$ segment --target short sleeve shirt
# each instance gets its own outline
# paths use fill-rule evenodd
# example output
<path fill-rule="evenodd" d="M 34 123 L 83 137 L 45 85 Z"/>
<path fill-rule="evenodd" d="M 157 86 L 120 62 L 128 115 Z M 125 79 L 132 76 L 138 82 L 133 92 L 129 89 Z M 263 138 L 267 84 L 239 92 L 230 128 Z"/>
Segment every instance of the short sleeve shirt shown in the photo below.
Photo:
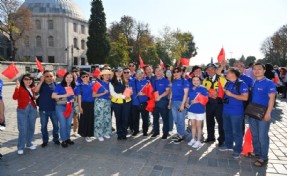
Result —
<path fill-rule="evenodd" d="M 255 103 L 268 107 L 269 98 L 269 94 L 275 94 L 276 92 L 276 86 L 273 81 L 268 79 L 265 76 L 264 78 L 260 80 L 256 80 L 253 87 L 252 92 L 252 102 Z"/>
<path fill-rule="evenodd" d="M 184 96 L 184 89 L 188 88 L 190 87 L 189 83 L 186 79 L 182 78 L 181 79 L 177 79 L 172 82 L 171 93 L 172 91 L 172 96 L 171 100 L 174 101 L 182 101 Z"/>
<path fill-rule="evenodd" d="M 188 104 L 190 104 L 190 107 L 188 108 L 188 112 L 196 113 L 197 114 L 201 114 L 205 112 L 205 106 L 199 103 L 192 104 L 191 101 L 194 100 L 199 93 L 205 96 L 208 96 L 207 90 L 206 88 L 202 86 L 200 86 L 196 87 L 193 91 L 193 89 L 189 89 L 189 95 L 188 93 L 189 100 Z"/>

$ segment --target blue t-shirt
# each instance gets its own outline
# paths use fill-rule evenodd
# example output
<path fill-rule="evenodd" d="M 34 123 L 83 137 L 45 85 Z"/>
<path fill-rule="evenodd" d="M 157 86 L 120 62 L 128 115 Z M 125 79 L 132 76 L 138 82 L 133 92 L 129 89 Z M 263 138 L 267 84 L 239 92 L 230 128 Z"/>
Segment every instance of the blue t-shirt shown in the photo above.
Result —
<path fill-rule="evenodd" d="M 136 79 L 132 79 L 134 80 L 129 81 L 129 87 L 132 87 L 133 92 L 132 97 L 132 105 L 136 105 L 137 106 L 141 104 L 139 103 L 143 103 L 148 101 L 148 97 L 145 95 L 137 95 L 143 88 L 143 87 L 149 83 L 149 81 L 145 79 L 140 80 L 140 81 Z"/>
<path fill-rule="evenodd" d="M 184 89 L 187 88 L 187 90 L 190 86 L 189 82 L 185 79 L 183 78 L 179 78 L 181 79 L 177 79 L 172 82 L 171 93 L 172 91 L 172 96 L 171 100 L 174 101 L 182 101 L 184 96 Z"/>
<path fill-rule="evenodd" d="M 57 94 L 58 95 L 65 95 L 66 93 L 65 87 L 64 87 L 60 84 L 58 84 L 55 88 L 53 92 Z M 67 97 L 68 101 L 71 101 L 73 98 L 72 94 L 70 97 L 69 95 L 68 99 Z"/>
<path fill-rule="evenodd" d="M 255 103 L 268 107 L 269 98 L 269 94 L 275 94 L 276 92 L 276 86 L 273 81 L 268 79 L 265 76 L 264 78 L 260 80 L 256 80 L 253 87 L 252 92 L 252 102 Z"/>
<path fill-rule="evenodd" d="M 154 91 L 158 91 L 159 95 L 163 94 L 166 90 L 166 88 L 169 88 L 170 86 L 169 80 L 163 77 L 159 79 L 156 78 L 152 79 L 152 81 L 151 82 L 154 89 Z M 167 100 L 168 96 L 167 94 L 165 97 L 162 98 L 166 98 Z"/>
<path fill-rule="evenodd" d="M 38 98 L 39 106 L 39 110 L 42 111 L 55 111 L 55 100 L 51 98 L 51 96 L 56 86 L 57 85 L 53 82 L 49 84 L 48 84 L 45 82 L 43 82 L 39 91 L 39 95 L 40 95 Z"/>
<path fill-rule="evenodd" d="M 3 86 L 3 82 L 0 78 L 0 100 L 2 100 L 2 90 Z"/>
<path fill-rule="evenodd" d="M 243 81 L 247 84 L 248 88 L 251 88 L 253 85 L 253 79 L 246 75 L 240 75 L 239 79 Z"/>
<path fill-rule="evenodd" d="M 75 90 L 75 94 L 76 96 L 81 95 L 81 98 L 82 102 L 94 102 L 94 98 L 95 99 L 92 95 L 93 91 L 92 88 L 94 84 L 93 82 L 88 82 L 90 83 L 86 84 L 81 83 L 80 85 L 76 86 Z"/>
<path fill-rule="evenodd" d="M 192 104 L 191 101 L 194 100 L 198 93 L 199 93 L 205 96 L 208 96 L 208 93 L 206 88 L 200 85 L 201 86 L 196 87 L 193 91 L 193 89 L 189 89 L 189 93 L 188 94 L 189 100 L 188 104 L 190 104 L 190 107 L 188 108 L 188 112 L 196 113 L 197 114 L 201 114 L 205 112 L 205 106 L 200 103 L 198 103 Z"/>
<path fill-rule="evenodd" d="M 244 105 L 242 100 L 239 100 L 229 96 L 228 97 L 225 93 L 224 97 L 228 102 L 223 104 L 223 112 L 224 114 L 233 115 L 243 115 L 244 113 Z M 229 81 L 226 83 L 225 88 L 227 90 L 234 94 L 239 95 L 244 94 L 248 94 L 248 88 L 247 84 L 243 81 L 241 83 L 237 82 L 241 80 L 237 80 L 233 82 Z M 238 89 L 239 84 L 240 84 L 240 87 Z"/>
<path fill-rule="evenodd" d="M 98 80 L 101 85 L 102 85 L 99 89 L 97 93 L 98 94 L 102 93 L 106 90 L 110 91 L 109 90 L 109 81 L 108 83 L 104 82 L 106 81 Z M 110 99 L 110 92 L 107 93 L 101 96 L 100 96 L 96 98 L 106 99 Z"/>

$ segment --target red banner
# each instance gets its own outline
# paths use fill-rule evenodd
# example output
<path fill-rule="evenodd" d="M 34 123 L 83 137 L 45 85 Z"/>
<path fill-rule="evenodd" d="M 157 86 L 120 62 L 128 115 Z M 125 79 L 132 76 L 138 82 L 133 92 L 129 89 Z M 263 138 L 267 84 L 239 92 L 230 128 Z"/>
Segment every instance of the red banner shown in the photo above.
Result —
<path fill-rule="evenodd" d="M 3 75 L 9 79 L 12 80 L 15 76 L 16 78 L 16 76 L 19 72 L 19 71 L 15 65 L 14 64 L 14 63 L 10 64 L 2 73 L 2 75 Z"/>

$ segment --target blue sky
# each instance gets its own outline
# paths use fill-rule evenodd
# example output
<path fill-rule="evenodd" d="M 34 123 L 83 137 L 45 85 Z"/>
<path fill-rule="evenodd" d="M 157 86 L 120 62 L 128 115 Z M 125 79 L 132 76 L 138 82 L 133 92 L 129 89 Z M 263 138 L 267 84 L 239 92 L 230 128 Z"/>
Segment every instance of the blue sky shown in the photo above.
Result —
<path fill-rule="evenodd" d="M 105 10 L 108 27 L 112 21 L 119 21 L 123 15 L 131 16 L 138 21 L 148 23 L 153 35 L 158 36 L 164 26 L 168 26 L 174 29 L 179 29 L 184 32 L 189 30 L 194 36 L 194 40 L 198 48 L 198 55 L 194 58 L 192 58 L 190 64 L 206 64 L 210 62 L 210 58 L 213 57 L 215 61 L 222 46 L 224 47 L 227 59 L 231 57 L 240 58 L 243 53 L 245 57 L 250 56 L 254 56 L 258 59 L 263 57 L 260 48 L 263 41 L 270 36 L 282 26 L 287 24 L 287 1 L 285 0 L 205 0 L 115 0 L 103 0 L 103 5 Z M 74 0 L 84 12 L 87 19 L 90 17 L 90 0 Z"/>

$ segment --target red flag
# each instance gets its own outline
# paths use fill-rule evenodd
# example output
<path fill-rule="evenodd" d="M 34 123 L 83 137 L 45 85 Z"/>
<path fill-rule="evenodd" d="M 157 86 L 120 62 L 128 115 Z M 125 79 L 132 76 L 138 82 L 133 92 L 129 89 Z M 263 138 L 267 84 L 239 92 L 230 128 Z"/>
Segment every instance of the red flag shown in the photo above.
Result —
<path fill-rule="evenodd" d="M 201 104 L 205 106 L 206 105 L 208 101 L 208 97 L 203 95 L 199 93 L 198 93 L 194 100 L 196 100 Z"/>
<path fill-rule="evenodd" d="M 147 102 L 147 105 L 146 110 L 150 112 L 152 112 L 154 110 L 155 104 L 155 99 L 153 91 L 154 90 L 151 84 L 149 83 L 145 85 L 141 91 L 141 92 L 145 94 L 149 99 Z"/>
<path fill-rule="evenodd" d="M 125 92 L 124 90 L 123 94 L 126 98 L 130 98 L 130 97 L 133 93 L 133 92 L 131 88 L 125 88 Z"/>
<path fill-rule="evenodd" d="M 279 79 L 277 75 L 276 74 L 273 80 L 273 81 L 276 85 L 279 81 Z"/>
<path fill-rule="evenodd" d="M 218 80 L 218 96 L 219 98 L 223 98 L 224 96 L 224 91 L 222 86 L 220 80 Z"/>
<path fill-rule="evenodd" d="M 139 56 L 140 68 L 143 68 L 145 65 L 141 57 L 142 56 Z"/>
<path fill-rule="evenodd" d="M 160 65 L 163 70 L 165 67 L 163 62 L 160 58 Z"/>
<path fill-rule="evenodd" d="M 93 85 L 92 89 L 94 92 L 98 92 L 98 91 L 102 86 L 98 81 Z"/>
<path fill-rule="evenodd" d="M 66 109 L 64 113 L 63 111 L 63 114 L 65 118 L 69 118 L 70 115 L 73 109 L 71 101 L 70 103 L 69 101 L 66 105 Z"/>
<path fill-rule="evenodd" d="M 181 62 L 183 66 L 189 66 L 189 63 L 190 59 L 188 58 L 181 58 L 180 61 Z"/>
<path fill-rule="evenodd" d="M 62 69 L 58 70 L 58 77 L 64 77 L 64 76 L 66 73 L 67 72 L 66 69 Z"/>
<path fill-rule="evenodd" d="M 15 63 L 10 64 L 2 73 L 2 75 L 3 75 L 9 79 L 12 80 L 19 72 L 19 71 L 15 65 L 14 64 Z"/>
<path fill-rule="evenodd" d="M 94 77 L 98 77 L 100 73 L 100 71 L 97 67 L 94 71 L 95 72 L 91 75 Z"/>
<path fill-rule="evenodd" d="M 41 71 L 39 72 L 44 72 L 44 68 L 40 61 L 37 59 L 37 56 L 36 58 L 36 62 L 37 68 Z"/>
<path fill-rule="evenodd" d="M 225 60 L 225 52 L 223 47 L 220 51 L 220 52 L 217 59 L 218 59 L 219 64 L 220 63 Z"/>

